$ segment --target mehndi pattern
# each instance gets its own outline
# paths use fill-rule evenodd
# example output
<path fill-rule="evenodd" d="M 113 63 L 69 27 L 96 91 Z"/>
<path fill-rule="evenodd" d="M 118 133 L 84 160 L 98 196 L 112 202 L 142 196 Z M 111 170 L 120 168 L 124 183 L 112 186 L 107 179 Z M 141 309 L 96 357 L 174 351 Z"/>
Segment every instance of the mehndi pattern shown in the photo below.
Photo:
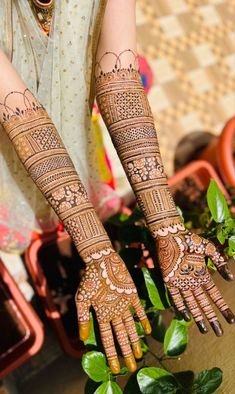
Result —
<path fill-rule="evenodd" d="M 113 373 L 118 373 L 120 368 L 111 328 L 112 324 L 129 370 L 133 371 L 137 368 L 134 355 L 138 358 L 142 358 L 142 352 L 134 321 L 129 309 L 132 305 L 145 329 L 146 333 L 150 333 L 151 328 L 143 308 L 138 297 L 136 288 L 124 263 L 114 250 L 105 230 L 88 198 L 86 191 L 77 173 L 61 139 L 54 125 L 45 110 L 35 99 L 27 89 L 23 92 L 11 92 L 0 106 L 4 108 L 2 115 L 2 124 L 14 146 L 21 161 L 30 175 L 53 208 L 65 226 L 86 265 L 86 269 L 75 298 L 78 314 L 79 331 L 81 339 L 85 340 L 89 335 L 89 312 L 91 305 L 95 310 L 100 328 L 101 337 L 108 360 Z M 20 102 L 21 98 L 22 104 L 12 109 L 12 102 Z"/>
<path fill-rule="evenodd" d="M 106 56 L 110 56 L 110 51 L 105 53 L 97 67 L 99 74 L 96 78 L 96 98 L 101 113 L 128 178 L 136 195 L 136 200 L 145 217 L 148 226 L 155 240 L 160 264 L 163 277 L 175 304 L 185 317 L 188 318 L 186 304 L 202 332 L 207 331 L 201 311 L 203 311 L 217 335 L 222 335 L 222 330 L 216 316 L 207 298 L 206 293 L 217 306 L 229 323 L 235 323 L 235 318 L 212 281 L 210 274 L 205 263 L 205 256 L 210 257 L 223 277 L 230 280 L 232 276 L 223 258 L 216 250 L 213 244 L 195 234 L 191 234 L 184 226 L 182 222 L 168 186 L 167 179 L 161 157 L 153 116 L 138 71 L 131 65 L 127 68 L 122 67 L 121 57 L 125 50 L 119 55 L 111 55 L 115 60 L 112 71 L 102 73 L 102 59 Z"/>

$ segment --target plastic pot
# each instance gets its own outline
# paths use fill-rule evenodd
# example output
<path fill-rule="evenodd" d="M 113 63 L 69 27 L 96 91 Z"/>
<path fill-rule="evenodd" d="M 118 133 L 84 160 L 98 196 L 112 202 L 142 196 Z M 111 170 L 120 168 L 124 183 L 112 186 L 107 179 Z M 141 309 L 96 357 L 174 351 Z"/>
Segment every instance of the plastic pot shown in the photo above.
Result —
<path fill-rule="evenodd" d="M 77 251 L 73 251 L 73 256 L 67 251 L 71 248 L 67 246 L 69 245 L 73 248 L 70 238 L 67 233 L 59 232 L 56 234 L 51 234 L 46 237 L 40 239 L 36 239 L 32 242 L 27 251 L 25 257 L 25 262 L 31 276 L 35 290 L 41 300 L 45 313 L 50 322 L 64 352 L 68 355 L 73 357 L 80 358 L 84 352 L 84 344 L 78 339 L 77 318 L 74 297 L 79 280 L 76 273 L 80 269 L 79 265 L 80 259 Z M 72 279 L 73 285 L 72 294 L 68 295 L 70 306 L 72 309 L 72 322 L 68 323 L 59 307 L 57 300 L 60 298 L 55 296 L 54 285 L 58 285 L 59 280 L 62 284 L 66 281 L 64 268 L 61 268 L 61 280 L 58 273 L 57 265 L 65 261 L 70 270 L 75 270 L 67 281 L 69 283 Z M 64 296 L 65 301 L 67 296 Z M 63 251 L 65 248 L 65 254 Z"/>
<path fill-rule="evenodd" d="M 44 341 L 44 333 L 43 326 L 41 322 L 31 306 L 26 300 L 12 277 L 0 259 L 0 319 L 1 323 L 0 346 L 0 379 L 2 379 L 28 359 L 39 351 Z"/>

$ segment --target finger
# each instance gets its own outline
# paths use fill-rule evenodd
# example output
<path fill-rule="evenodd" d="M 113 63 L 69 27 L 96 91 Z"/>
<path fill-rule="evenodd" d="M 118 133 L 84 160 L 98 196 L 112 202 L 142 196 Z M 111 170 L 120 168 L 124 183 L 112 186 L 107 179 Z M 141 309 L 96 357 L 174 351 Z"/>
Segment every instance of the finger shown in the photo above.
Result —
<path fill-rule="evenodd" d="M 142 305 L 138 297 L 136 297 L 133 302 L 132 304 L 135 310 L 136 314 L 140 321 L 144 329 L 145 333 L 147 335 L 151 333 L 152 329 L 149 321 Z"/>
<path fill-rule="evenodd" d="M 235 317 L 233 313 L 228 306 L 222 296 L 220 292 L 212 280 L 209 280 L 211 281 L 203 286 L 205 290 L 206 290 L 210 297 L 222 314 L 226 320 L 229 324 L 234 324 L 235 322 Z"/>
<path fill-rule="evenodd" d="M 129 310 L 128 310 L 124 313 L 123 317 L 123 321 L 132 346 L 133 352 L 136 359 L 138 359 L 142 358 L 143 354 L 138 334 L 136 329 L 135 322 Z"/>
<path fill-rule="evenodd" d="M 192 290 L 185 290 L 181 292 L 189 309 L 199 329 L 201 333 L 207 333 L 208 331 L 204 320 L 201 312 L 196 301 L 192 292 L 190 291 Z"/>
<path fill-rule="evenodd" d="M 220 274 L 225 280 L 230 281 L 234 279 L 233 275 L 223 257 L 216 249 L 215 245 L 212 243 L 208 241 L 206 244 L 205 248 L 205 252 L 206 256 L 210 257 L 217 269 Z"/>
<path fill-rule="evenodd" d="M 121 318 L 117 318 L 112 321 L 112 325 L 123 355 L 125 362 L 126 365 L 129 371 L 132 372 L 136 371 L 137 367 L 137 365 L 133 354 L 132 351 L 128 337 L 124 324 Z"/>
<path fill-rule="evenodd" d="M 217 336 L 222 336 L 223 332 L 222 328 L 212 307 L 207 297 L 202 288 L 199 288 L 194 291 L 194 295 L 201 309 L 205 315 L 211 326 L 213 330 Z"/>
<path fill-rule="evenodd" d="M 75 299 L 76 306 L 77 312 L 79 335 L 80 340 L 84 341 L 89 338 L 90 330 L 90 323 L 89 314 L 90 304 L 84 301 L 79 301 L 80 297 L 82 297 L 76 294 Z"/>
<path fill-rule="evenodd" d="M 184 302 L 180 293 L 178 289 L 176 288 L 168 288 L 168 290 L 171 296 L 173 302 L 178 311 L 181 313 L 184 319 L 184 320 L 189 321 L 191 320 L 190 316 L 185 306 Z"/>
<path fill-rule="evenodd" d="M 120 371 L 120 365 L 118 357 L 115 346 L 114 341 L 112 330 L 109 322 L 103 323 L 99 322 L 99 326 L 102 343 L 103 344 L 108 363 L 113 374 L 118 374 Z"/>

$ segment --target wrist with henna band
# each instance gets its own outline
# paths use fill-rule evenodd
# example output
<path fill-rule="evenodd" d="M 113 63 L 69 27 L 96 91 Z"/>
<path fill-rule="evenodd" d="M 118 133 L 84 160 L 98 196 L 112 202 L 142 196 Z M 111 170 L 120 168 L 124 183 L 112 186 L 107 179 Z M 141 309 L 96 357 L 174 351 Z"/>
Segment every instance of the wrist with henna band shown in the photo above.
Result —
<path fill-rule="evenodd" d="M 189 319 L 186 304 L 201 332 L 205 333 L 207 330 L 202 313 L 203 312 L 216 334 L 220 336 L 223 332 L 215 313 L 209 301 L 211 299 L 229 323 L 235 323 L 235 318 L 212 280 L 209 272 L 205 263 L 205 256 L 210 257 L 221 275 L 228 280 L 234 279 L 224 259 L 216 250 L 215 246 L 210 242 L 195 234 L 191 234 L 185 227 L 179 215 L 168 186 L 167 179 L 161 157 L 153 116 L 141 80 L 139 73 L 135 66 L 122 67 L 122 57 L 126 54 L 133 54 L 135 65 L 136 55 L 129 49 L 116 55 L 112 52 L 106 52 L 97 63 L 96 92 L 97 103 L 125 171 L 135 193 L 137 202 L 145 217 L 148 226 L 155 240 L 160 265 L 163 277 L 176 307 L 181 312 L 185 319 Z M 104 58 L 109 56 L 112 67 L 108 72 L 102 72 L 102 62 Z M 111 63 L 113 58 L 115 58 L 115 63 Z"/>

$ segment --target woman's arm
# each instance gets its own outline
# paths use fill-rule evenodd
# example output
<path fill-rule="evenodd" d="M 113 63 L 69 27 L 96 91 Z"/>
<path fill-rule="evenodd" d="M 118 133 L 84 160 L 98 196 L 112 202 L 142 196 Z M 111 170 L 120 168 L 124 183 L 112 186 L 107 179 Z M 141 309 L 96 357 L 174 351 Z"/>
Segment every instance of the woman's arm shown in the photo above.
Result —
<path fill-rule="evenodd" d="M 176 306 L 188 320 L 185 302 L 189 308 L 201 332 L 207 332 L 202 312 L 204 313 L 215 332 L 218 336 L 223 333 L 210 301 L 214 302 L 229 323 L 235 323 L 235 318 L 213 282 L 205 263 L 205 256 L 210 256 L 221 275 L 228 280 L 233 278 L 223 258 L 216 250 L 213 244 L 195 234 L 189 233 L 182 222 L 168 187 L 167 179 L 161 157 L 153 116 L 137 70 L 136 55 L 135 0 L 109 0 L 106 8 L 97 55 L 96 74 L 96 95 L 99 108 L 133 189 L 136 195 L 137 201 L 144 214 L 149 228 L 156 242 L 160 264 L 164 280 Z"/>
<path fill-rule="evenodd" d="M 135 286 L 122 260 L 115 252 L 105 230 L 88 198 L 87 194 L 59 135 L 52 121 L 45 110 L 28 89 L 2 51 L 0 51 L 0 122 L 11 140 L 21 161 L 31 177 L 64 224 L 86 265 L 85 272 L 76 295 L 76 301 L 80 336 L 83 341 L 89 336 L 89 311 L 91 305 L 95 309 L 100 329 L 101 337 L 111 369 L 114 373 L 118 373 L 120 368 L 111 327 L 112 325 L 123 354 L 127 366 L 131 372 L 137 368 L 133 352 L 136 358 L 142 358 L 142 352 L 134 321 L 129 308 L 133 306 L 147 334 L 151 332 L 151 328 L 137 294 Z"/>

